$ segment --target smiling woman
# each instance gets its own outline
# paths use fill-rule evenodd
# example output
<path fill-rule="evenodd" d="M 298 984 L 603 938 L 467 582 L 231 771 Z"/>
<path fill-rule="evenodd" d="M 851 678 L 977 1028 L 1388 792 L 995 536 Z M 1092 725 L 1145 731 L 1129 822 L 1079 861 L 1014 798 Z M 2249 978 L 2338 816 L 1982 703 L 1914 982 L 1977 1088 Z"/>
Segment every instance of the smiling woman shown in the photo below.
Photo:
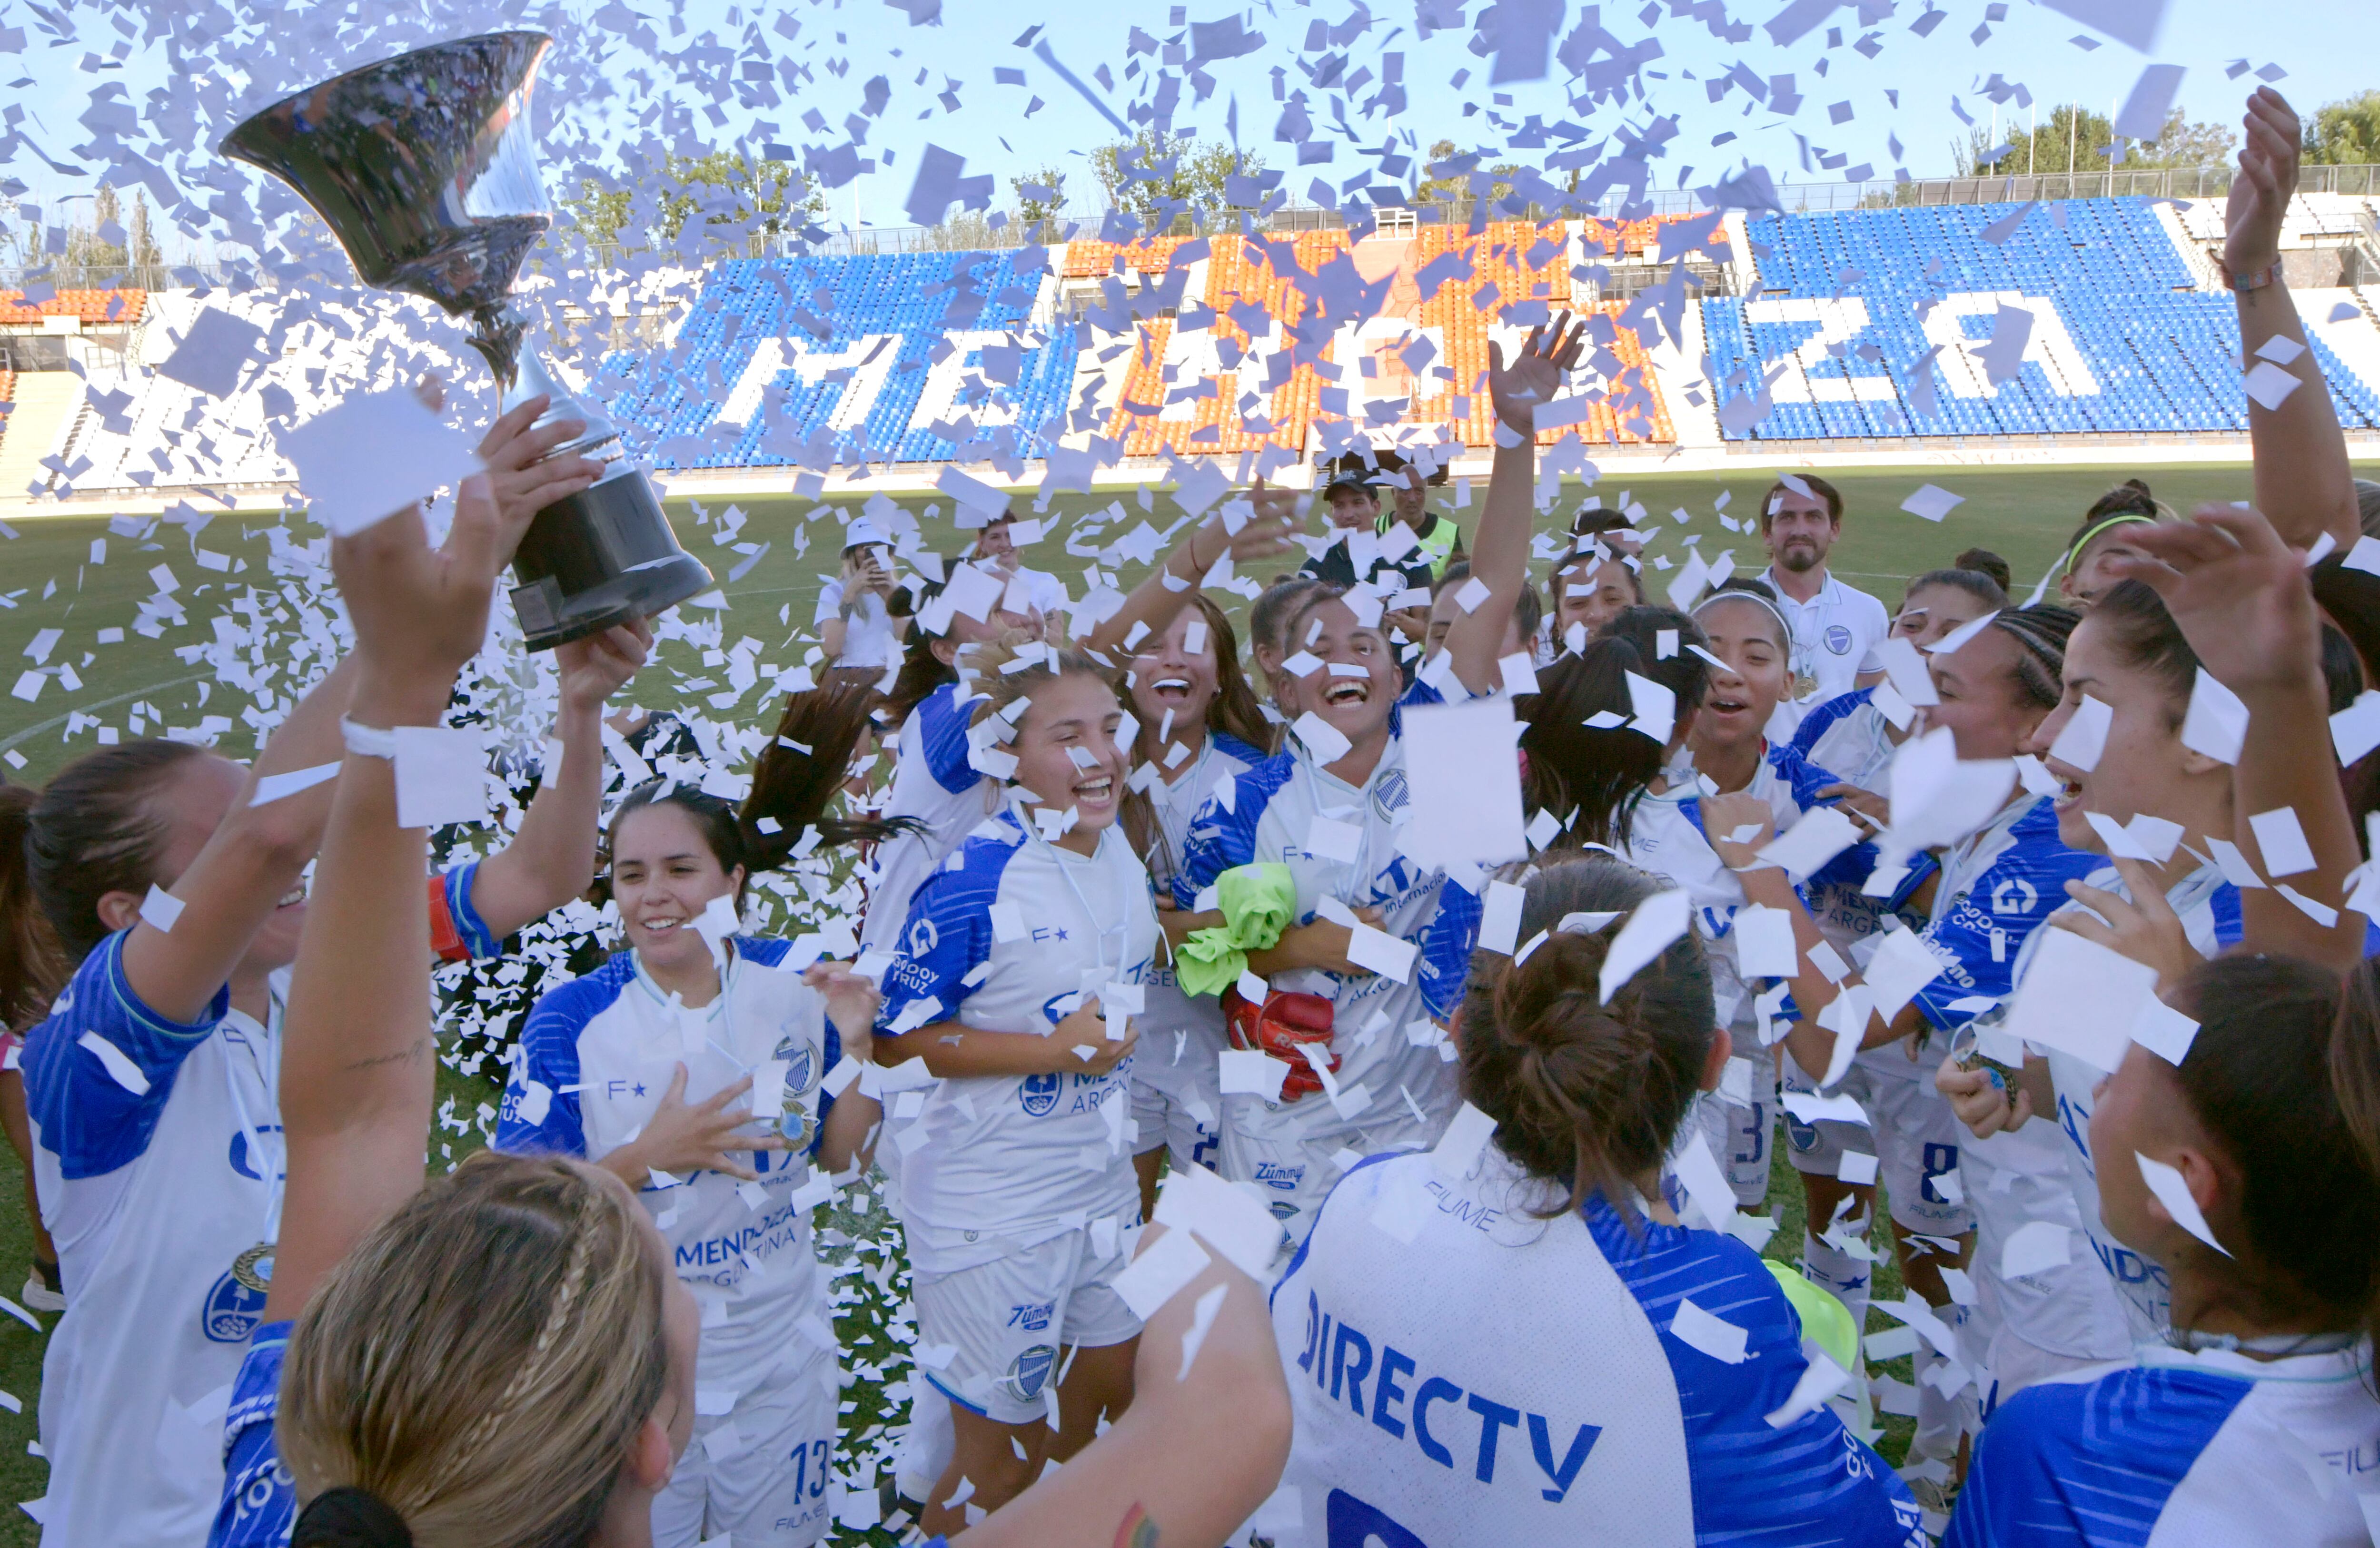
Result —
<path fill-rule="evenodd" d="M 808 1230 L 808 1210 L 824 1193 L 813 1179 L 866 1164 L 882 1112 L 877 1101 L 847 1087 L 836 1097 L 826 1078 L 841 1062 L 868 1059 L 878 992 L 847 964 L 822 961 L 786 972 L 792 942 L 741 935 L 739 909 L 753 864 L 783 848 L 747 826 L 726 801 L 659 782 L 630 792 L 613 816 L 609 835 L 611 895 L 628 948 L 589 975 L 544 995 L 530 1013 L 494 1139 L 504 1152 L 585 1157 L 633 1189 L 669 1245 L 681 1279 L 702 1303 L 702 1368 L 742 1373 L 732 1409 L 695 1420 L 697 1438 L 724 1425 L 784 1457 L 830 1454 L 835 1432 L 833 1353 L 796 1335 L 805 1319 L 829 1315 Z M 688 1449 L 652 1509 L 665 1540 L 697 1540 L 768 1522 L 786 1543 L 817 1542 L 828 1526 L 818 1469 L 723 1476 L 700 1446 Z M 749 1230 L 756 1210 L 771 1228 Z"/>
<path fill-rule="evenodd" d="M 973 647 L 959 661 L 979 693 L 967 708 L 978 765 L 1004 770 L 1006 804 L 916 890 L 886 979 L 882 1063 L 919 1058 L 939 1082 L 905 1134 L 901 1181 L 921 1341 L 956 1350 L 929 1380 L 949 1403 L 956 1443 L 921 1516 L 927 1531 L 957 1531 L 970 1510 L 995 1509 L 1030 1486 L 1047 1457 L 1070 1458 L 1130 1404 L 1140 1322 L 1115 1289 L 1140 1209 L 1123 1129 L 1139 1011 L 1160 937 L 1147 873 L 1116 826 L 1132 731 L 1105 668 L 1088 654 L 1035 644 Z"/>

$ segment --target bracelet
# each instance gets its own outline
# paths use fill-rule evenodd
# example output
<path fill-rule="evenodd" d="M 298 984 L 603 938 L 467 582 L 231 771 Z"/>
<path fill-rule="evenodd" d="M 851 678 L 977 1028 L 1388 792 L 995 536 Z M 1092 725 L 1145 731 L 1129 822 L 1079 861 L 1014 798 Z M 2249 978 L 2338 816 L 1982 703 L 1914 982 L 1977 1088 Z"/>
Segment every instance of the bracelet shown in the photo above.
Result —
<path fill-rule="evenodd" d="M 2235 293 L 2247 293 L 2270 286 L 2281 278 L 2281 265 L 2278 260 L 2262 269 L 2244 274 L 2235 275 L 2225 261 L 2217 255 L 2216 264 L 2228 287 Z"/>
<path fill-rule="evenodd" d="M 394 760 L 396 756 L 396 740 L 392 730 L 364 726 L 343 715 L 339 723 L 346 751 L 351 755 Z"/>

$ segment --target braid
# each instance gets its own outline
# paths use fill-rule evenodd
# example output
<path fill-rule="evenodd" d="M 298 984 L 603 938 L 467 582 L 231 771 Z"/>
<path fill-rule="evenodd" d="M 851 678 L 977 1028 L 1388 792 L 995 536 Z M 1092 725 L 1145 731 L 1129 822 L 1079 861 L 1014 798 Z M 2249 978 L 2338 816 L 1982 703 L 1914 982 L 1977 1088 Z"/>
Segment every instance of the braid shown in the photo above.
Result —
<path fill-rule="evenodd" d="M 483 1414 L 465 1441 L 466 1453 L 495 1434 L 522 1405 L 546 1373 L 553 1348 L 569 1323 L 571 1310 L 586 1284 L 600 1230 L 586 1185 L 580 1182 L 580 1191 L 563 1228 L 573 1244 L 561 1279 L 537 1336 L 515 1375 Z"/>

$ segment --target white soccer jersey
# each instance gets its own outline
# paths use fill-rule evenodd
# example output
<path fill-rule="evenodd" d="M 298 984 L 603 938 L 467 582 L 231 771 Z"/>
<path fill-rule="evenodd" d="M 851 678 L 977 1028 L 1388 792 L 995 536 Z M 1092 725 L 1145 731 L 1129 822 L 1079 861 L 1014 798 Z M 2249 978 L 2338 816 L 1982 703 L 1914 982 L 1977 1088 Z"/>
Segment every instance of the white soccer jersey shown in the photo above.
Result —
<path fill-rule="evenodd" d="M 893 965 L 886 972 L 879 1033 L 900 1058 L 921 1052 L 930 1025 L 948 1021 L 989 1031 L 1049 1034 L 1084 994 L 1112 1003 L 1107 986 L 1144 984 L 1156 954 L 1157 926 L 1148 875 L 1120 830 L 1105 831 L 1093 856 L 1075 855 L 1027 832 L 1011 810 L 990 820 L 916 891 Z M 953 1273 L 1103 1219 L 1137 1223 L 1137 1189 L 1125 1127 L 1134 1054 L 1105 1072 L 948 1078 L 931 1089 L 916 1118 L 904 1118 L 895 1096 L 886 1139 L 903 1156 L 899 1176 L 912 1264 L 926 1272 Z"/>
<path fill-rule="evenodd" d="M 2170 1318 L 2170 1284 L 2166 1270 L 2117 1240 L 2103 1225 L 2089 1138 L 2090 1120 L 2095 1107 L 2094 1087 L 2107 1074 L 2068 1054 L 2052 1050 L 2047 1058 L 2057 1094 L 2057 1120 L 2066 1141 L 2068 1169 L 2081 1222 L 2099 1262 L 2113 1282 L 2137 1342 L 2158 1339 Z M 2208 959 L 2239 941 L 2243 931 L 2239 892 L 2215 866 L 2205 865 L 2169 888 L 2166 894 L 2194 949 Z M 2088 876 L 2087 884 L 2130 900 L 2128 887 L 2113 865 Z M 2020 984 L 2037 947 L 2038 937 L 2029 937 L 2016 971 Z M 2070 902 L 2057 913 L 2081 908 Z"/>
<path fill-rule="evenodd" d="M 1840 695 L 1814 706 L 1802 717 L 1792 735 L 1791 745 L 1812 762 L 1835 773 L 1844 781 L 1880 794 L 1889 794 L 1889 766 L 1898 747 L 1892 739 L 1890 723 L 1873 703 L 1873 687 Z"/>
<path fill-rule="evenodd" d="M 1791 668 L 1796 676 L 1811 679 L 1816 684 L 1804 700 L 1779 704 L 1780 714 L 1796 720 L 1817 705 L 1854 688 L 1858 675 L 1884 671 L 1877 647 L 1889 632 L 1889 616 L 1881 599 L 1842 583 L 1829 573 L 1809 602 L 1799 602 L 1786 593 L 1771 567 L 1756 576 L 1774 590 L 1791 633 Z"/>
<path fill-rule="evenodd" d="M 883 816 L 918 818 L 925 830 L 893 836 L 879 847 L 860 937 L 864 945 L 874 949 L 894 950 L 914 891 L 970 830 L 998 807 L 998 789 L 971 762 L 974 747 L 968 733 L 974 698 L 953 682 L 941 685 L 920 701 L 904 722 L 897 738 L 898 757 Z"/>
<path fill-rule="evenodd" d="M 1780 1427 L 1769 1425 L 1806 1368 L 1801 1325 L 1775 1278 L 1746 1246 L 1717 1233 L 1625 1218 L 1598 1196 L 1580 1211 L 1560 1212 L 1560 1194 L 1526 1177 L 1491 1141 L 1467 1177 L 1449 1181 L 1425 1155 L 1375 1158 L 1343 1178 L 1271 1298 L 1274 1329 L 1292 1393 L 1294 1438 L 1282 1482 L 1298 1487 L 1303 1521 L 1276 1539 L 1286 1548 L 1461 1548 L 1546 1544 L 1681 1548 L 1698 1543 L 1774 1542 L 1876 1548 L 1923 1548 L 1919 1513 L 1903 1484 L 1823 1403 Z M 1720 1359 L 1712 1332 L 1742 1338 L 1741 1360 Z"/>
<path fill-rule="evenodd" d="M 269 1264 L 241 1261 L 272 1238 L 284 1155 L 274 1092 L 278 1035 L 229 1008 L 225 992 L 192 1024 L 173 1023 L 143 1004 L 124 977 L 119 933 L 96 947 L 26 1042 L 22 1057 L 43 1222 L 56 1244 L 69 1300 L 44 1357 L 39 1433 L 51 1468 L 42 1541 L 55 1548 L 190 1544 L 203 1540 L 222 1493 L 224 1414 L 251 1333 L 261 1321 Z"/>
<path fill-rule="evenodd" d="M 1216 1058 L 1226 1046 L 1223 1013 L 1216 996 L 1189 996 L 1179 988 L 1171 961 L 1160 960 L 1149 971 L 1140 1041 L 1135 1054 L 1135 1082 L 1166 1093 L 1172 1101 L 1199 1103 L 1208 1108 L 1198 1128 L 1211 1132 L 1220 1105 Z M 1168 895 L 1186 853 L 1192 819 L 1221 785 L 1262 761 L 1266 755 L 1228 734 L 1210 732 L 1198 756 L 1172 782 L 1158 779 L 1147 790 L 1158 820 L 1158 848 L 1149 866 L 1152 882 Z M 1139 1146 L 1146 1151 L 1166 1136 L 1143 1132 Z"/>
<path fill-rule="evenodd" d="M 786 940 L 733 938 L 720 994 L 705 1007 L 684 1009 L 638 967 L 635 951 L 620 951 L 589 974 L 545 993 L 531 1011 L 501 1108 L 494 1144 L 507 1153 L 559 1153 L 598 1160 L 634 1139 L 655 1114 L 680 1062 L 688 1071 L 683 1101 L 698 1104 L 776 1060 L 784 1064 L 781 1107 L 758 1117 L 751 1133 L 782 1132 L 795 1148 L 748 1153 L 758 1184 L 706 1169 L 661 1187 L 648 1178 L 638 1194 L 672 1249 L 678 1276 L 705 1306 L 698 1385 L 723 1397 L 737 1394 L 793 1360 L 832 1361 L 832 1354 L 799 1330 L 806 1317 L 831 1330 L 810 1237 L 809 1213 L 825 1191 L 811 1184 L 810 1156 L 831 1102 L 820 1083 L 842 1052 L 819 992 L 776 966 L 789 948 Z"/>
<path fill-rule="evenodd" d="M 2002 1331 L 2063 1359 L 2109 1359 L 2130 1348 L 2130 1335 L 2106 1278 L 2079 1239 L 2070 1239 L 2070 1261 L 2010 1279 L 2000 1273 L 2009 1239 L 2027 1225 L 2045 1221 L 2080 1231 L 2057 1125 L 2038 1116 L 2020 1130 L 1978 1139 L 1961 1129 L 1957 1135 L 1957 1163 L 1964 1202 L 1974 1215 L 1978 1236 L 1973 1264 L 1979 1292 L 1969 1348 L 1980 1357 Z M 2066 900 L 2062 883 L 2102 868 L 2101 857 L 2067 848 L 2058 838 L 2055 809 L 2047 800 L 2022 793 L 1984 828 L 1944 852 L 1925 938 L 1945 963 L 1943 974 L 1919 990 L 1912 1000 L 1932 1028 L 1949 1033 L 1973 1020 L 1996 1022 L 2004 1015 L 2028 941 Z M 1929 1088 L 1947 1040 L 1937 1037 L 1918 1076 Z"/>
<path fill-rule="evenodd" d="M 1690 777 L 1663 794 L 1645 793 L 1635 809 L 1623 855 L 1631 864 L 1668 878 L 1689 894 L 1712 974 L 1715 1001 L 1720 1024 L 1742 1035 L 1754 1034 L 1753 992 L 1741 976 L 1731 933 L 1734 913 L 1746 901 L 1740 883 L 1708 842 L 1703 829 L 1699 789 Z M 1777 832 L 1788 830 L 1818 803 L 1817 792 L 1838 781 L 1828 770 L 1812 765 L 1791 748 L 1774 744 L 1766 746 L 1744 792 L 1768 804 Z M 1840 874 L 1852 892 L 1873 862 L 1873 852 L 1862 846 L 1824 868 L 1803 890 L 1823 925 L 1823 906 L 1817 900 Z"/>
<path fill-rule="evenodd" d="M 1315 994 L 1333 1002 L 1339 1104 L 1319 1093 L 1281 1105 L 1241 1094 L 1228 1099 L 1224 1150 L 1232 1156 L 1236 1135 L 1258 1142 L 1232 1167 L 1273 1190 L 1275 1212 L 1296 1236 L 1309 1228 L 1334 1155 L 1343 1147 L 1364 1155 L 1389 1147 L 1433 1144 L 1457 1106 L 1453 1064 L 1442 1056 L 1428 1022 L 1450 1013 L 1461 997 L 1477 923 L 1470 894 L 1450 889 L 1441 909 L 1442 873 L 1422 867 L 1397 846 L 1410 806 L 1401 736 L 1393 734 L 1377 767 L 1360 788 L 1321 768 L 1298 744 L 1241 774 L 1193 823 L 1184 866 L 1173 884 L 1177 904 L 1187 909 L 1226 870 L 1261 861 L 1285 864 L 1295 885 L 1297 924 L 1310 923 L 1323 899 L 1382 910 L 1384 932 L 1416 948 L 1406 982 L 1371 972 L 1345 976 L 1316 970 L 1281 974 L 1270 983 L 1273 990 Z"/>
<path fill-rule="evenodd" d="M 2373 1396 L 2373 1348 L 2367 1339 L 2344 1348 L 2266 1360 L 2228 1351 L 2188 1352 L 2152 1343 L 2138 1349 L 2132 1363 L 2056 1377 L 2028 1388 L 2001 1408 L 1983 1432 L 1944 1542 L 1945 1548 L 2362 1548 L 2371 1542 L 2374 1484 L 2380 1481 L 2380 1402 Z"/>

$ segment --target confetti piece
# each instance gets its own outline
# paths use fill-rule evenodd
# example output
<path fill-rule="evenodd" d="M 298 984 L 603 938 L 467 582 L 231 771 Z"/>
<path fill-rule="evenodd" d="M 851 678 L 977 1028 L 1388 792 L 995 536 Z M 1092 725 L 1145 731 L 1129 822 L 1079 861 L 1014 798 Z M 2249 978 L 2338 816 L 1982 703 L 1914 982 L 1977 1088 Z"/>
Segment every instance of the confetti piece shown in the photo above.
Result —
<path fill-rule="evenodd" d="M 1748 1331 L 1701 1308 L 1689 1298 L 1681 1297 L 1668 1332 L 1689 1348 L 1726 1364 L 1742 1364 L 1748 1357 Z"/>
<path fill-rule="evenodd" d="M 2179 1168 L 2135 1152 L 2143 1182 L 2178 1225 L 2206 1244 L 2230 1257 L 2229 1252 L 2217 1240 Z"/>

